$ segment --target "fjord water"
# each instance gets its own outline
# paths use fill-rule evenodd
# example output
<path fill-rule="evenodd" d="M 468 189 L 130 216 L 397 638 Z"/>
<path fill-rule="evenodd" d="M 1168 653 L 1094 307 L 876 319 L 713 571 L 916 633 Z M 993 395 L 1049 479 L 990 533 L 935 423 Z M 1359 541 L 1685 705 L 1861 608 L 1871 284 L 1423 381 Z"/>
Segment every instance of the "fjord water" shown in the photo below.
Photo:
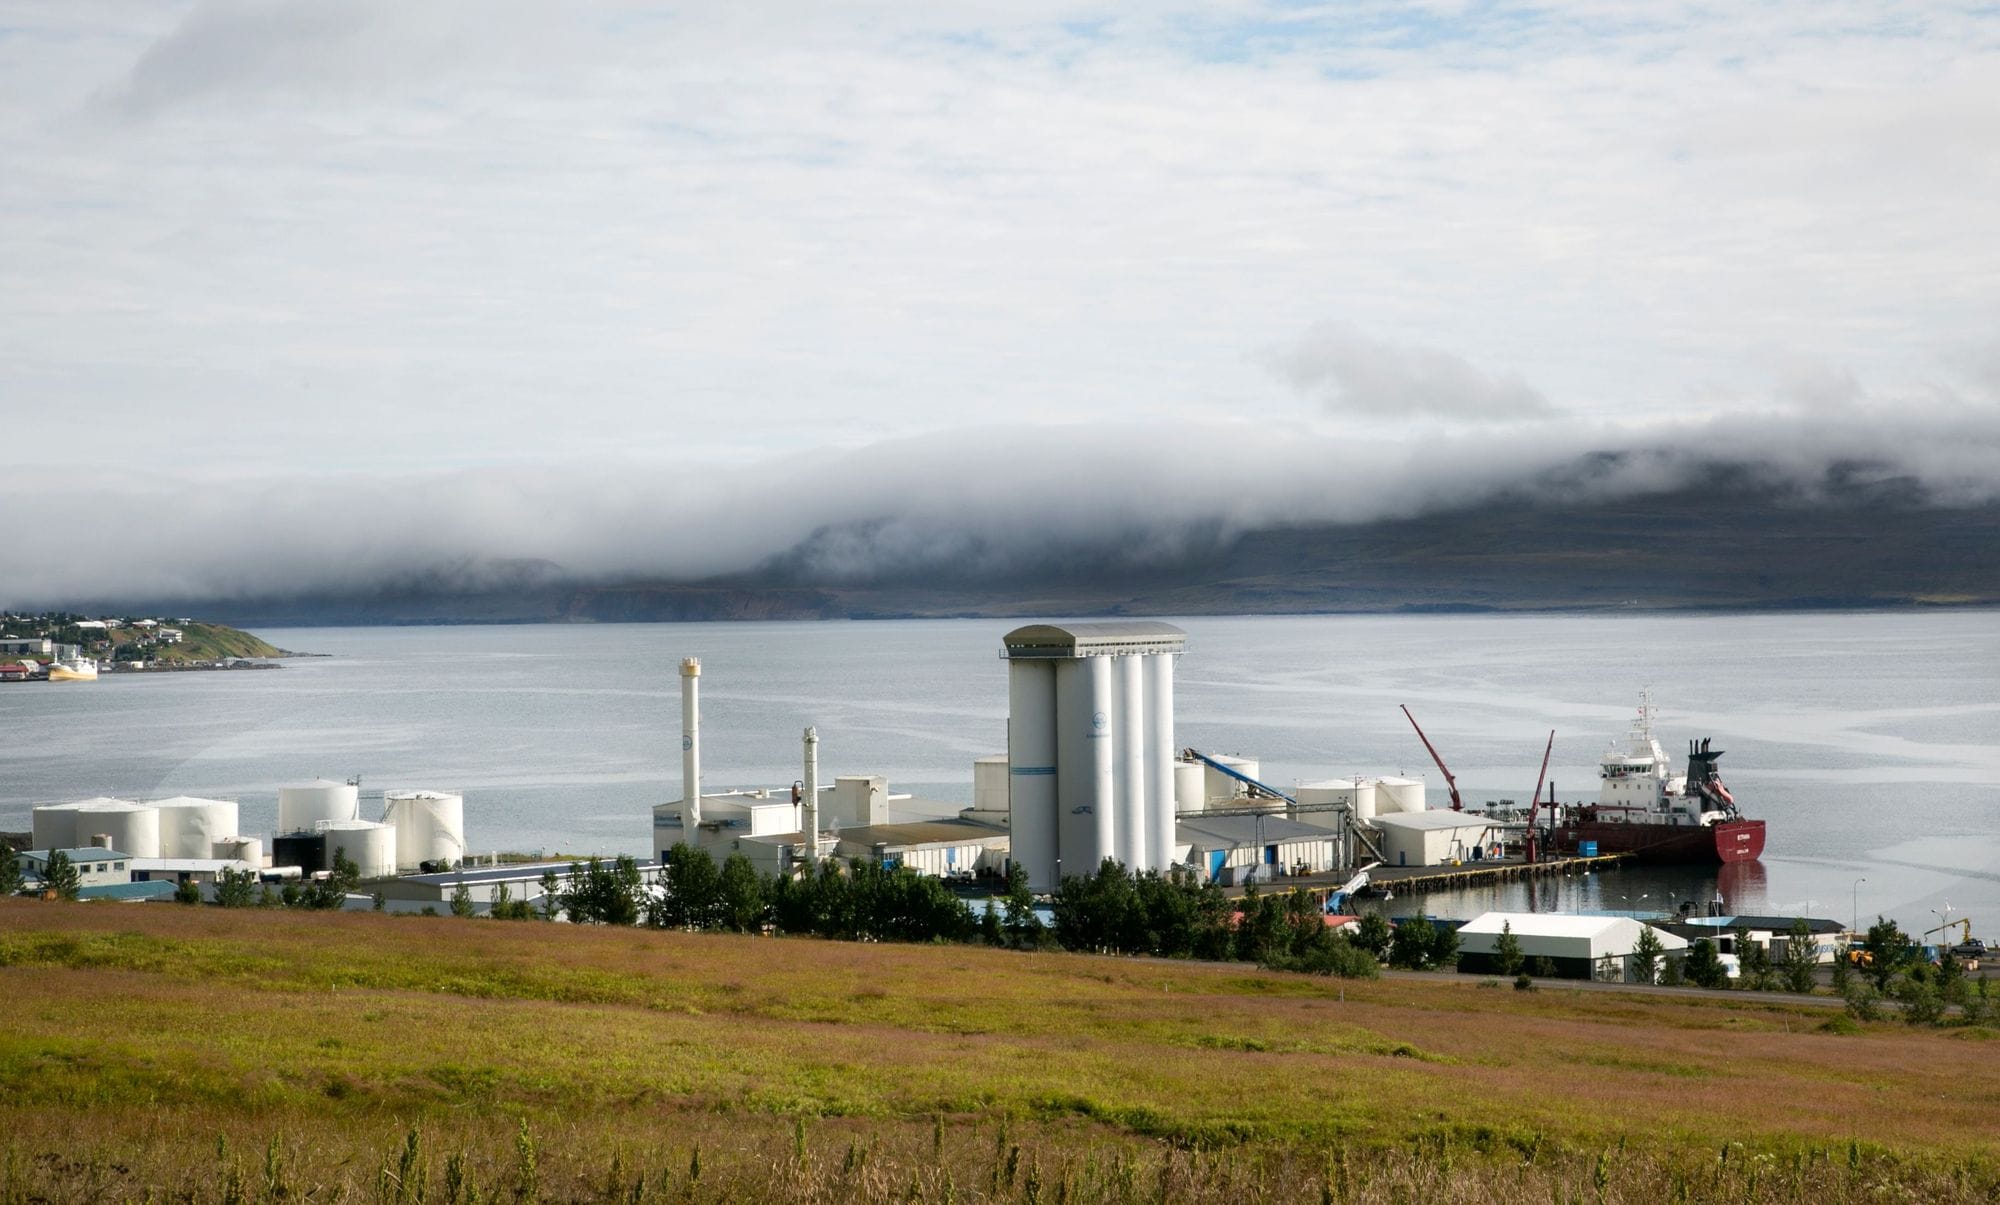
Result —
<path fill-rule="evenodd" d="M 1177 673 L 1177 743 L 1256 757 L 1275 786 L 1357 774 L 1408 773 L 1426 778 L 1433 807 L 1447 803 L 1442 782 L 1396 705 L 1408 703 L 1451 766 L 1468 801 L 1529 796 L 1548 731 L 1557 732 L 1550 774 L 1562 799 L 1594 797 L 1598 755 L 1627 725 L 1642 689 L 1651 689 L 1662 744 L 1679 760 L 1691 738 L 1714 737 L 1724 777 L 1748 813 L 1770 824 L 1762 864 L 1724 876 L 1629 872 L 1394 904 L 1460 916 L 1492 906 L 1653 909 L 1722 891 L 1732 909 L 1832 916 L 1889 914 L 1911 928 L 1933 928 L 1947 903 L 1989 937 L 2000 935 L 2000 614 L 1984 611 L 1676 616 L 1640 615 L 1207 617 L 1176 620 L 1191 636 Z M 814 723 L 822 736 L 822 774 L 884 773 L 893 790 L 952 805 L 970 802 L 972 758 L 1005 751 L 1006 675 L 998 654 L 1004 619 L 876 622 L 300 629 L 258 631 L 278 646 L 328 656 L 292 659 L 280 671 L 106 676 L 94 684 L 0 686 L 0 829 L 26 830 L 32 804 L 101 794 L 142 798 L 184 793 L 238 798 L 249 834 L 269 834 L 280 785 L 361 774 L 365 800 L 381 788 L 420 786 L 464 791 L 471 848 L 645 853 L 651 803 L 679 796 L 679 659 L 701 657 L 705 786 L 786 786 L 799 776 L 799 731 Z"/>

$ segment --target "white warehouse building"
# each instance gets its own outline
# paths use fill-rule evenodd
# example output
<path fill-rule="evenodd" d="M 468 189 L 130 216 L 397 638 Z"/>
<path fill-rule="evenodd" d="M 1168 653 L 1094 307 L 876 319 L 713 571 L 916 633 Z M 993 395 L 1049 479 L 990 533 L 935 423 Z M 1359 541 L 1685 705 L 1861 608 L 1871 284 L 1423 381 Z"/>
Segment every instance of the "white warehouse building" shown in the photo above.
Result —
<path fill-rule="evenodd" d="M 1098 622 L 1021 627 L 1003 637 L 1003 655 L 1009 664 L 1009 774 L 1011 858 L 1026 871 L 1032 891 L 1052 891 L 1063 874 L 1092 873 L 1104 858 L 1113 858 L 1134 872 L 1168 869 L 1176 860 L 1173 660 L 1185 650 L 1186 632 L 1161 622 Z"/>
<path fill-rule="evenodd" d="M 1536 913 L 1486 912 L 1458 929 L 1460 957 L 1458 968 L 1461 973 L 1492 974 L 1500 971 L 1495 954 L 1503 929 L 1512 935 L 1524 958 L 1549 958 L 1559 977 L 1579 979 L 1595 978 L 1629 982 L 1636 979 L 1631 958 L 1641 936 L 1650 926 L 1629 917 Z M 1652 928 L 1663 954 L 1682 954 L 1690 944 L 1680 936 Z"/>
<path fill-rule="evenodd" d="M 1377 813 L 1373 821 L 1386 864 L 1392 866 L 1433 866 L 1481 859 L 1491 855 L 1499 841 L 1500 829 L 1491 819 L 1468 812 L 1437 809 L 1412 812 Z"/>

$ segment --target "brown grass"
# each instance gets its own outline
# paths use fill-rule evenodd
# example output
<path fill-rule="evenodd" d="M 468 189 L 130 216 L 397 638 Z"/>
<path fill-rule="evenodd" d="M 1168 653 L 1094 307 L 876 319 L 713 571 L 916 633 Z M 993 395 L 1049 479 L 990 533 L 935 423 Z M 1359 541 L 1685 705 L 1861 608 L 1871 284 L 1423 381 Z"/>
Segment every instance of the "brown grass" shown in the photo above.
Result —
<path fill-rule="evenodd" d="M 616 1180 L 700 1199 L 868 1200 L 915 1190 L 919 1199 L 1029 1199 L 1025 1166 L 1039 1168 L 1035 1199 L 1348 1200 L 1605 1199 L 1839 1200 L 1881 1189 L 1928 1199 L 1991 1199 L 2000 1081 L 1972 1072 L 1987 1047 L 1967 1035 L 1882 1024 L 1848 1036 L 1820 1031 L 1830 1013 L 1743 996 L 1690 1000 L 1555 990 L 1489 990 L 1470 977 L 1339 983 L 1222 966 L 455 920 L 0 901 L 0 987 L 9 1001 L 0 1042 L 0 1122 L 9 1161 L 0 1199 L 229 1198 L 279 1195 L 263 1165 L 271 1153 L 290 1193 L 398 1198 L 379 1177 L 403 1163 L 413 1131 L 432 1197 L 444 1196 L 446 1160 L 459 1156 L 459 1184 L 512 1194 L 521 1187 L 519 1127 L 527 1123 L 545 1196 L 600 1198 Z M 698 1147 L 707 1170 L 691 1184 L 686 1173 Z"/>

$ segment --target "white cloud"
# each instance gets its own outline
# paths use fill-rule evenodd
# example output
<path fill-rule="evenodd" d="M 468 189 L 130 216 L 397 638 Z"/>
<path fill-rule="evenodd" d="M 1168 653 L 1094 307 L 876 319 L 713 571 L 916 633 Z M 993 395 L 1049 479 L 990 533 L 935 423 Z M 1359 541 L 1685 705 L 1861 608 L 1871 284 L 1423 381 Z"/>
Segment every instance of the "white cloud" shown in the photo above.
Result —
<path fill-rule="evenodd" d="M 1270 357 L 1273 368 L 1295 388 L 1318 395 L 1331 412 L 1395 418 L 1437 417 L 1478 421 L 1549 417 L 1556 412 L 1547 400 L 1517 375 L 1485 373 L 1458 356 L 1433 348 L 1395 344 L 1373 339 L 1346 325 L 1322 322 Z"/>
<path fill-rule="evenodd" d="M 2000 193 L 2000 17 L 1973 5 L 1887 15 L 1863 3 L 1717 9 L 1595 2 L 1536 6 L 1206 6 L 818 4 L 648 6 L 338 0 L 308 6 L 228 0 L 181 7 L 77 2 L 16 10 L 0 61 L 0 418 L 81 423 L 104 472 L 170 462 L 191 472 L 391 473 L 576 461 L 604 455 L 748 466 L 785 450 L 858 445 L 981 424 L 1299 419 L 1302 407 L 1257 361 L 1277 333 L 1340 320 L 1367 334 L 1323 374 L 1349 411 L 1372 404 L 1341 373 L 1430 423 L 1546 407 L 1606 424 L 1772 404 L 1772 365 L 1813 363 L 1899 396 L 1924 386 L 1948 351 L 1990 338 L 2000 278 L 1987 198 Z"/>

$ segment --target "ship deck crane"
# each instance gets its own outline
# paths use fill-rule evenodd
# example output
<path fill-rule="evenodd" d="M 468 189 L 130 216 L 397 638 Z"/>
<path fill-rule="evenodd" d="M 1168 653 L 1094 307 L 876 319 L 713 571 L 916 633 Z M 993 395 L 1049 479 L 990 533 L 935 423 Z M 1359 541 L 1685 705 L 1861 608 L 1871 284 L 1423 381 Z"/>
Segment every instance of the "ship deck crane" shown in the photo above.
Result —
<path fill-rule="evenodd" d="M 1536 821 L 1541 802 L 1542 787 L 1545 781 L 1555 733 L 1551 730 L 1545 749 L 1544 756 L 1527 819 L 1527 828 L 1524 846 L 1525 860 L 1531 864 L 1539 861 L 1536 828 Z M 1551 800 L 1551 810 L 1553 815 L 1553 800 Z"/>
<path fill-rule="evenodd" d="M 1444 777 L 1451 800 L 1452 811 L 1463 811 L 1461 798 L 1454 777 L 1411 713 L 1406 705 L 1399 705 L 1415 730 L 1421 741 Z"/>

